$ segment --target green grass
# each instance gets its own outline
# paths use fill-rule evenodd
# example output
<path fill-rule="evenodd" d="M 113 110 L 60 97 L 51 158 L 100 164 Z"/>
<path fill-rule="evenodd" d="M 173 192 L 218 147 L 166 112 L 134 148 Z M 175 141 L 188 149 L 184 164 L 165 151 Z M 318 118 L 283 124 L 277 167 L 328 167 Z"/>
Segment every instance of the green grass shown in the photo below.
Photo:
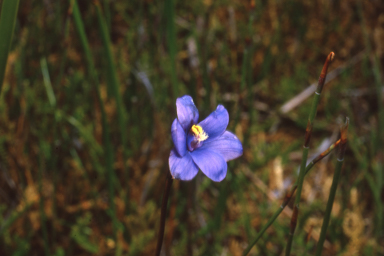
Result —
<path fill-rule="evenodd" d="M 16 15 L 18 10 L 19 0 L 3 0 L 2 3 L 0 17 L 0 93 L 1 91 L 4 79 L 4 76 L 6 69 L 7 60 L 13 36 L 14 29 L 16 20 Z"/>

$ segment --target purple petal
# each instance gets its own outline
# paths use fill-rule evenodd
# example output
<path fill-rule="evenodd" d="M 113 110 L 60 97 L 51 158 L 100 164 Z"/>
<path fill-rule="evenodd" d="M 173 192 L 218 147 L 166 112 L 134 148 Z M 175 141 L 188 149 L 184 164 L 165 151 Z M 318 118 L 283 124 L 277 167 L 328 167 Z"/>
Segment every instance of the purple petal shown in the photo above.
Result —
<path fill-rule="evenodd" d="M 182 157 L 178 157 L 178 156 L 175 149 L 172 149 L 170 154 L 169 161 L 169 165 L 171 173 L 174 179 L 186 180 L 190 180 L 194 178 L 198 172 L 198 168 L 194 162 L 193 161 L 189 153 L 187 153 Z"/>
<path fill-rule="evenodd" d="M 192 125 L 198 123 L 199 113 L 191 97 L 187 95 L 181 97 L 176 100 L 177 113 L 178 119 L 181 125 L 186 132 L 190 129 Z"/>
<path fill-rule="evenodd" d="M 215 152 L 219 153 L 224 157 L 225 161 L 233 160 L 234 159 L 242 155 L 243 153 L 243 148 L 241 143 L 239 139 L 232 133 L 228 131 L 225 131 L 222 135 L 214 140 L 204 142 L 200 149 L 202 150 L 204 149 L 208 149 Z"/>
<path fill-rule="evenodd" d="M 171 132 L 172 134 L 172 139 L 176 150 L 179 155 L 179 156 L 183 157 L 185 155 L 186 151 L 186 140 L 187 136 L 183 128 L 180 124 L 177 118 L 176 118 L 172 124 Z"/>
<path fill-rule="evenodd" d="M 221 181 L 225 178 L 227 171 L 227 164 L 223 157 L 218 153 L 215 152 L 208 149 L 203 149 L 199 148 L 189 154 L 191 155 L 193 160 L 196 164 L 202 171 L 207 177 L 216 182 L 220 182 Z"/>
<path fill-rule="evenodd" d="M 229 122 L 229 116 L 228 112 L 223 105 L 218 105 L 216 110 L 213 112 L 205 119 L 201 122 L 199 124 L 208 135 L 209 136 L 207 140 L 208 141 L 213 139 L 223 134 L 227 127 Z"/>

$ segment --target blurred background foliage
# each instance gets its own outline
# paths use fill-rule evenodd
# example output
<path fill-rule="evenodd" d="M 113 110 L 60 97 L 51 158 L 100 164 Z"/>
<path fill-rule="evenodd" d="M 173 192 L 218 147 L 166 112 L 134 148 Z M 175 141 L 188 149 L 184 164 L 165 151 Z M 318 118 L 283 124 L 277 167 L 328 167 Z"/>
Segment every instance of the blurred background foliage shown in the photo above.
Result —
<path fill-rule="evenodd" d="M 340 123 L 347 115 L 350 119 L 349 139 L 342 176 L 332 213 L 323 255 L 384 255 L 383 218 L 383 80 L 384 2 L 379 0 L 313 1 L 298 0 L 284 1 L 210 1 L 159 1 L 84 1 L 20 1 L 0 101 L 0 255 L 150 255 L 154 252 L 160 213 L 159 208 L 168 165 L 168 158 L 172 145 L 170 133 L 171 123 L 176 116 L 175 99 L 185 94 L 192 95 L 203 119 L 221 103 L 230 113 L 229 129 L 236 133 L 244 145 L 244 156 L 229 164 L 227 178 L 221 183 L 213 183 L 201 173 L 191 182 L 175 181 L 172 189 L 163 250 L 165 255 L 240 255 L 260 228 L 280 205 L 284 194 L 296 180 L 307 118 L 311 101 L 299 94 L 317 80 L 328 52 L 335 51 L 336 57 L 330 68 L 329 82 L 324 88 L 312 136 L 310 155 L 315 156 L 337 140 Z M 332 179 L 336 157 L 332 155 L 315 166 L 304 182 L 299 219 L 292 251 L 296 256 L 314 252 Z M 249 255 L 281 255 L 286 244 L 290 218 L 290 209 L 286 209 L 253 249 Z"/>

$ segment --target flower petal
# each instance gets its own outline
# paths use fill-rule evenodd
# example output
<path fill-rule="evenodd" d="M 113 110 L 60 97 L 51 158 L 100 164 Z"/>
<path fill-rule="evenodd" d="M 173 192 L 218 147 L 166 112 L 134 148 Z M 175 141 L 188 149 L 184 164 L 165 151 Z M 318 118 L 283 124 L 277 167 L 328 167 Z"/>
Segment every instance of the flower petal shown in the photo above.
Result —
<path fill-rule="evenodd" d="M 223 157 L 218 153 L 215 152 L 208 149 L 203 149 L 199 148 L 190 153 L 190 156 L 191 154 L 193 160 L 196 164 L 202 171 L 207 177 L 216 182 L 220 182 L 221 181 L 225 178 L 227 171 L 227 164 Z"/>
<path fill-rule="evenodd" d="M 216 110 L 213 112 L 206 118 L 201 122 L 199 124 L 207 134 L 208 136 L 207 142 L 223 134 L 227 127 L 229 122 L 229 116 L 228 112 L 223 105 L 218 105 Z"/>
<path fill-rule="evenodd" d="M 225 161 L 233 160 L 234 159 L 242 155 L 243 153 L 243 148 L 241 143 L 239 139 L 232 133 L 228 131 L 225 131 L 221 136 L 216 138 L 216 139 L 210 141 L 204 142 L 200 149 L 208 149 L 215 152 L 219 153 L 224 157 Z"/>
<path fill-rule="evenodd" d="M 175 118 L 174 123 L 173 121 L 171 129 L 173 144 L 174 142 L 175 148 L 176 150 L 179 155 L 179 156 L 183 157 L 185 155 L 186 151 L 186 140 L 187 136 L 183 128 L 179 122 L 177 118 Z"/>
<path fill-rule="evenodd" d="M 169 161 L 169 165 L 171 173 L 174 179 L 186 180 L 190 180 L 194 178 L 198 172 L 198 168 L 194 162 L 193 161 L 190 154 L 188 153 L 185 154 L 184 157 L 178 157 L 178 156 L 175 149 L 172 149 L 170 154 Z"/>
<path fill-rule="evenodd" d="M 198 123 L 199 113 L 195 105 L 194 104 L 193 100 L 190 96 L 186 95 L 181 97 L 176 100 L 177 113 L 178 119 L 181 125 L 186 132 L 188 132 L 192 125 Z"/>

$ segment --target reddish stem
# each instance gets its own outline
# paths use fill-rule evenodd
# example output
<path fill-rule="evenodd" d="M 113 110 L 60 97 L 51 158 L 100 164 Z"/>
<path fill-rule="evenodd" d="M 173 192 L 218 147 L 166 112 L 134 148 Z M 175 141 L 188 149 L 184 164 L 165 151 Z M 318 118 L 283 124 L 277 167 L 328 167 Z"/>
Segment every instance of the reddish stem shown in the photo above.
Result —
<path fill-rule="evenodd" d="M 163 240 L 165 228 L 166 213 L 167 209 L 167 204 L 169 196 L 169 194 L 173 180 L 172 176 L 169 171 L 166 180 L 166 182 L 163 196 L 162 201 L 161 211 L 160 224 L 158 236 L 157 247 L 156 246 L 155 256 L 159 256 L 161 251 Z"/>

